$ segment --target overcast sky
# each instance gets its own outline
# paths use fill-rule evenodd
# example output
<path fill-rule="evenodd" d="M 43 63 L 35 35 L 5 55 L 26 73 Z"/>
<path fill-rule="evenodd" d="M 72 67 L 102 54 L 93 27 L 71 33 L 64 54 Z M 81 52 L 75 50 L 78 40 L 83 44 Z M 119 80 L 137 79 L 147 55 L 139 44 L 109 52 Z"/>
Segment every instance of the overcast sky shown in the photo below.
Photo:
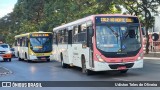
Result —
<path fill-rule="evenodd" d="M 16 4 L 17 0 L 0 0 L 0 18 L 1 18 L 9 13 L 13 11 L 14 5 Z"/>

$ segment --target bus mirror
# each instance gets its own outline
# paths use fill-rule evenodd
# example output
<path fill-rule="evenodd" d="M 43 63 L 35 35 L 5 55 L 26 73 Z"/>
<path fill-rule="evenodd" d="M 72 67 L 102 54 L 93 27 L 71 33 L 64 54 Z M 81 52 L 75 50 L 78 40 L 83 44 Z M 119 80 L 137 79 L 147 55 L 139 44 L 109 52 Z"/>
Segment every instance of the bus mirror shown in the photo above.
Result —
<path fill-rule="evenodd" d="M 85 42 L 82 42 L 82 48 L 86 48 L 87 46 L 87 42 L 83 41 Z"/>
<path fill-rule="evenodd" d="M 153 41 L 157 41 L 159 38 L 159 34 L 155 33 L 152 34 L 152 39 Z"/>

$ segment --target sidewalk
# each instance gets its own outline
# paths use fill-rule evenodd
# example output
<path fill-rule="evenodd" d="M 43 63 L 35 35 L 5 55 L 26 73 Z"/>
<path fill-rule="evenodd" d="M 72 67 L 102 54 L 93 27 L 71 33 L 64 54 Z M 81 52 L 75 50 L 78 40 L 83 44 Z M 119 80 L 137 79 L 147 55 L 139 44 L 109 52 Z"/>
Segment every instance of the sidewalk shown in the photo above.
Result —
<path fill-rule="evenodd" d="M 144 59 L 153 59 L 160 60 L 160 52 L 151 52 L 148 54 L 144 54 Z"/>
<path fill-rule="evenodd" d="M 12 73 L 11 71 L 5 68 L 0 66 L 0 76 L 5 75 Z"/>

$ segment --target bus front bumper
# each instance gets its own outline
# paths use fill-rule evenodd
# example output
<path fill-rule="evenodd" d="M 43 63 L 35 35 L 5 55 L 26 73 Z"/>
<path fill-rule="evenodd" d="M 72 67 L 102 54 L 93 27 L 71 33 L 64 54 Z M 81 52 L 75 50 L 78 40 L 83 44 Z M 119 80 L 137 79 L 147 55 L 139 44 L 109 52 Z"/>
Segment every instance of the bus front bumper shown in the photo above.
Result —
<path fill-rule="evenodd" d="M 125 69 L 130 69 L 143 68 L 143 59 L 139 60 L 138 60 L 134 62 L 120 63 L 107 63 L 96 61 L 94 63 L 94 68 L 93 68 L 90 70 L 97 71 L 103 71 L 116 70 L 120 70 L 119 67 L 123 67 L 123 66 L 127 68 Z"/>
<path fill-rule="evenodd" d="M 30 60 L 35 61 L 45 61 L 51 58 L 49 57 L 51 56 L 44 56 L 38 57 L 33 55 L 29 55 L 30 59 Z"/>

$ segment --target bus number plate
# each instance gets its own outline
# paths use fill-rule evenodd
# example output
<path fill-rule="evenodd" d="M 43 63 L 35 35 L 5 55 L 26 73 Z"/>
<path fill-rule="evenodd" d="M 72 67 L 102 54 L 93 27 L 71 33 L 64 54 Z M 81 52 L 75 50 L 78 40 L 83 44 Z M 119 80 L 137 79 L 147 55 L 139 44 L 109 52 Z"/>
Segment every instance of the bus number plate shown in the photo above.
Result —
<path fill-rule="evenodd" d="M 43 57 L 42 56 L 41 60 L 45 60 L 47 58 Z"/>
<path fill-rule="evenodd" d="M 125 70 L 126 68 L 126 66 L 121 66 L 116 69 L 120 70 Z"/>

